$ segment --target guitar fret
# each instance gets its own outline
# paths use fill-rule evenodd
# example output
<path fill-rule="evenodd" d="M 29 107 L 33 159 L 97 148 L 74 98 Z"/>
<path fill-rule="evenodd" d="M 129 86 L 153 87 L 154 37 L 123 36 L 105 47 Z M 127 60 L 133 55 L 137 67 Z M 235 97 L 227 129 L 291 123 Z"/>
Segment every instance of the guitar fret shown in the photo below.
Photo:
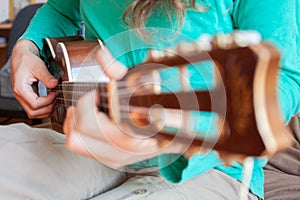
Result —
<path fill-rule="evenodd" d="M 108 104 L 107 93 L 107 83 L 99 83 L 98 92 L 99 92 L 100 100 L 99 104 L 97 105 L 99 110 L 99 111 L 103 112 L 107 114 L 109 113 L 109 112 L 108 108 L 109 109 L 106 105 Z"/>
<path fill-rule="evenodd" d="M 187 68 L 187 66 L 183 66 L 185 67 L 181 67 L 179 68 L 180 78 L 181 86 L 183 91 L 190 91 L 191 89 L 190 85 L 189 76 Z"/>

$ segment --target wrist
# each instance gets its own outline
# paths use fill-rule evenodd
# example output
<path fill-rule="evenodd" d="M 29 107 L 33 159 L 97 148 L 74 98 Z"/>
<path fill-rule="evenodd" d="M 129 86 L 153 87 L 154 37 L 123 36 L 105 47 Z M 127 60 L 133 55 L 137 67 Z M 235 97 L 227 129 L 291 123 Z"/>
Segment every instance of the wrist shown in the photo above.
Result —
<path fill-rule="evenodd" d="M 14 50 L 24 52 L 31 53 L 37 56 L 40 56 L 39 49 L 35 44 L 33 41 L 26 39 L 20 39 L 16 44 L 14 48 Z"/>

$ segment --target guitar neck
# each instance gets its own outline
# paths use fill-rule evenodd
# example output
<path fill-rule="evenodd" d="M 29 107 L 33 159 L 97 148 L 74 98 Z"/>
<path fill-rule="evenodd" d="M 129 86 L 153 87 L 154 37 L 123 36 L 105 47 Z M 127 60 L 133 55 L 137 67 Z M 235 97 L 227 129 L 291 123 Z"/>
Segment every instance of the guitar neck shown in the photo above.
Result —
<path fill-rule="evenodd" d="M 98 41 L 81 41 L 61 43 L 57 43 L 55 58 L 56 69 L 62 81 L 59 90 L 58 103 L 55 108 L 56 112 L 52 115 L 53 128 L 61 132 L 65 114 L 65 107 L 76 105 L 76 101 L 85 93 L 96 89 L 100 97 L 97 105 L 100 111 L 106 113 L 113 121 L 128 125 L 137 133 L 152 137 L 163 138 L 168 141 L 175 139 L 183 143 L 215 149 L 219 151 L 250 156 L 271 155 L 291 145 L 290 132 L 281 119 L 276 95 L 277 73 L 279 66 L 279 53 L 272 45 L 259 42 L 255 43 L 251 42 L 247 46 L 247 38 L 253 38 L 246 35 L 235 37 L 235 34 L 226 36 L 232 39 L 224 41 L 224 36 L 216 37 L 212 40 L 210 48 L 204 49 L 201 43 L 184 44 L 177 47 L 160 51 L 150 50 L 147 60 L 139 65 L 132 68 L 121 81 L 93 82 L 104 76 L 95 59 L 95 54 L 100 47 Z M 198 74 L 204 66 L 200 63 L 211 63 L 215 84 L 212 88 L 199 88 L 191 82 L 201 80 L 202 74 Z M 212 112 L 218 117 L 214 122 L 217 134 L 207 135 L 205 131 L 198 129 L 202 122 L 201 112 Z M 168 86 L 168 81 L 164 81 L 160 70 L 171 68 L 178 72 L 170 76 L 177 81 Z M 166 92 L 163 88 L 173 88 L 174 84 L 180 86 L 178 90 Z M 81 81 L 86 74 L 91 76 L 90 82 Z M 192 77 L 190 69 L 195 69 L 196 77 Z M 79 47 L 84 49 L 79 51 Z"/>

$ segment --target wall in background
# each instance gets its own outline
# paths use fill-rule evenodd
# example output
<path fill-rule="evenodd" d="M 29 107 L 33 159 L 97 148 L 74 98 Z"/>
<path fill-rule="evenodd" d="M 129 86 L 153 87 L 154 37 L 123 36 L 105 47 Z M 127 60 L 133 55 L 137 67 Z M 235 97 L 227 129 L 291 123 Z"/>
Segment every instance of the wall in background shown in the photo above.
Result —
<path fill-rule="evenodd" d="M 30 4 L 39 3 L 44 3 L 48 1 L 46 0 L 1 0 L 0 15 L 0 23 L 4 23 L 9 21 L 13 21 L 14 18 L 21 9 Z"/>
<path fill-rule="evenodd" d="M 9 19 L 9 15 L 10 5 L 9 0 L 3 0 L 1 1 L 0 14 L 0 23 L 4 22 Z"/>
<path fill-rule="evenodd" d="M 47 0 L 35 0 L 35 3 L 43 3 L 47 2 Z"/>

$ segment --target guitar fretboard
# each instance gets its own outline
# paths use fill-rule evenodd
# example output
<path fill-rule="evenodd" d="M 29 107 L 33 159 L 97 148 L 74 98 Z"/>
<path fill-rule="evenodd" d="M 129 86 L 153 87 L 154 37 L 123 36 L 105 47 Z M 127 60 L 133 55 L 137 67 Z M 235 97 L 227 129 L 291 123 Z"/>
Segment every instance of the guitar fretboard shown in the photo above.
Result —
<path fill-rule="evenodd" d="M 57 100 L 57 104 L 65 108 L 65 109 L 70 106 L 76 106 L 76 103 L 81 96 L 93 90 L 97 90 L 99 97 L 100 101 L 98 105 L 99 110 L 108 114 L 107 101 L 107 83 L 105 82 L 100 83 L 98 82 L 70 82 L 64 81 L 58 86 L 54 89 L 51 89 L 51 91 L 59 93 L 59 94 L 56 100 Z"/>

